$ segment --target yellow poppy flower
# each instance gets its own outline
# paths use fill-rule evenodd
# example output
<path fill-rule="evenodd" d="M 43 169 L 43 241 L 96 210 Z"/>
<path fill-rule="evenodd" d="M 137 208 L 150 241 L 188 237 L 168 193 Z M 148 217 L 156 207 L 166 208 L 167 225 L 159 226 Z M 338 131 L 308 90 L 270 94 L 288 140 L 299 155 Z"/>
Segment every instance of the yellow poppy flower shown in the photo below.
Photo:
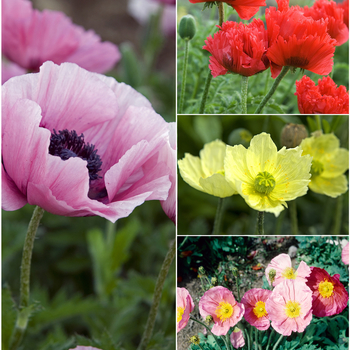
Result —
<path fill-rule="evenodd" d="M 269 134 L 264 133 L 254 136 L 248 149 L 241 145 L 231 146 L 227 146 L 224 164 L 226 179 L 233 185 L 235 185 L 238 192 L 244 199 L 249 206 L 256 210 L 270 212 L 278 216 L 287 205 L 286 201 L 292 200 L 307 193 L 310 176 L 311 156 L 302 156 L 302 149 L 299 147 L 288 149 L 284 147 L 278 151 Z"/>
<path fill-rule="evenodd" d="M 304 139 L 300 145 L 303 150 L 303 155 L 308 154 L 313 157 L 311 169 L 311 181 L 309 184 L 310 189 L 315 192 L 329 196 L 334 198 L 346 192 L 348 188 L 348 183 L 344 172 L 348 170 L 349 166 L 349 151 L 343 148 L 339 148 L 339 139 L 333 134 L 322 134 L 319 136 L 314 136 Z"/>
<path fill-rule="evenodd" d="M 178 161 L 179 170 L 182 177 L 189 185 L 198 190 L 221 198 L 232 196 L 233 194 L 237 194 L 234 185 L 232 186 L 226 181 L 224 171 L 224 161 L 226 149 L 226 144 L 220 140 L 216 140 L 204 145 L 204 147 L 200 152 L 200 157 L 193 156 L 187 153 L 185 154 L 185 158 Z"/>

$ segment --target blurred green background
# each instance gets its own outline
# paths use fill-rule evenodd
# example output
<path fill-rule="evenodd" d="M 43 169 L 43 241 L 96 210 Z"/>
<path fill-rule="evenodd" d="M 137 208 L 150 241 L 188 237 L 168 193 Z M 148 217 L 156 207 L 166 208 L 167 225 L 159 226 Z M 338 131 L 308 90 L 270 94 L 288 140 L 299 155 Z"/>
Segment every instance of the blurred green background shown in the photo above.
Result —
<path fill-rule="evenodd" d="M 185 153 L 189 153 L 195 156 L 199 156 L 199 152 L 205 144 L 216 139 L 220 139 L 227 144 L 243 144 L 246 148 L 250 145 L 237 135 L 237 129 L 244 128 L 254 135 L 264 132 L 271 134 L 272 139 L 279 149 L 281 148 L 280 137 L 281 130 L 287 123 L 304 124 L 310 133 L 310 127 L 306 116 L 187 116 L 179 115 L 178 120 L 178 159 L 182 159 Z M 211 233 L 218 203 L 218 198 L 197 190 L 185 183 L 178 171 L 178 235 L 202 235 Z M 313 235 L 331 234 L 334 222 L 334 218 L 338 199 L 331 198 L 324 195 L 317 194 L 309 190 L 306 195 L 296 199 L 300 234 Z M 257 212 L 249 207 L 240 195 L 235 195 L 224 200 L 224 212 L 222 221 L 221 234 L 234 235 L 255 234 Z M 289 209 L 284 209 L 277 219 L 272 213 L 265 213 L 265 234 L 272 235 L 290 235 L 291 231 L 289 215 Z M 335 134 L 340 140 L 340 147 L 348 149 L 349 144 L 348 125 L 349 120 L 348 116 L 322 116 L 331 125 L 333 118 L 340 118 Z M 343 205 L 340 235 L 348 235 L 349 204 L 348 191 L 340 197 Z M 308 119 L 314 120 L 315 116 Z"/>
<path fill-rule="evenodd" d="M 209 61 L 210 53 L 202 48 L 208 35 L 212 36 L 218 29 L 218 11 L 217 6 L 203 10 L 204 3 L 193 4 L 186 0 L 178 0 L 178 22 L 185 14 L 192 14 L 196 21 L 197 31 L 195 36 L 189 43 L 189 53 L 185 96 L 183 114 L 198 114 L 205 82 L 209 72 Z M 240 102 L 241 98 L 241 76 L 237 74 L 227 74 L 212 79 L 204 114 L 241 114 Z M 267 114 L 299 114 L 295 92 L 295 81 L 301 79 L 304 74 L 316 82 L 323 77 L 308 71 L 297 69 L 295 73 L 289 72 L 279 85 L 277 90 L 262 111 Z M 268 92 L 274 81 L 271 77 L 270 68 L 263 72 L 250 77 L 248 83 L 248 95 L 247 100 L 248 114 L 253 114 L 263 97 Z M 345 85 L 348 91 L 349 81 L 349 41 L 336 48 L 334 58 L 333 79 L 337 85 Z M 178 97 L 180 96 L 183 73 L 185 42 L 177 34 L 177 57 L 178 77 L 177 81 Z M 258 13 L 249 21 L 240 19 L 231 6 L 224 4 L 225 20 L 229 20 L 248 24 L 255 18 L 261 18 L 265 23 L 265 7 L 261 7 Z M 297 5 L 302 6 L 313 6 L 314 0 L 289 0 L 290 6 Z M 276 0 L 266 0 L 267 5 L 277 7 Z"/>

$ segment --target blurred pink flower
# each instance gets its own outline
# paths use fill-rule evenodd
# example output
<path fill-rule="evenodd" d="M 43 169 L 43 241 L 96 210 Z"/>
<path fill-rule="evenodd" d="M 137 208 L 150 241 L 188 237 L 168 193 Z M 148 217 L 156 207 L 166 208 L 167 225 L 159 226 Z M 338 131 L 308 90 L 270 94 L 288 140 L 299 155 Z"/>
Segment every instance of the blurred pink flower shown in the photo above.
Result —
<path fill-rule="evenodd" d="M 218 335 L 226 335 L 229 329 L 237 324 L 242 318 L 244 314 L 244 305 L 236 301 L 231 291 L 221 286 L 217 286 L 212 288 L 205 292 L 199 302 L 199 310 L 201 315 L 204 319 L 209 315 L 213 317 L 214 325 L 211 330 L 213 334 Z"/>
<path fill-rule="evenodd" d="M 270 296 L 266 302 L 266 310 L 271 321 L 271 326 L 280 334 L 288 336 L 293 332 L 303 332 L 310 323 L 312 318 L 312 293 L 310 289 L 303 281 L 297 280 L 284 280 L 275 287 Z"/>
<path fill-rule="evenodd" d="M 235 327 L 230 336 L 230 340 L 233 347 L 237 349 L 244 346 L 245 344 L 245 342 L 242 331 L 237 327 Z"/>
<path fill-rule="evenodd" d="M 348 293 L 343 285 L 339 280 L 340 274 L 335 274 L 334 276 L 330 276 L 324 269 L 316 267 L 311 267 L 311 273 L 306 283 L 313 293 L 312 308 L 312 312 L 315 316 L 319 317 L 332 316 L 341 313 L 347 305 L 349 297 Z"/>
<path fill-rule="evenodd" d="M 135 208 L 147 200 L 167 200 L 169 191 L 172 184 L 169 178 L 175 174 L 175 162 L 171 170 L 161 155 L 169 143 L 169 124 L 153 110 L 148 100 L 129 86 L 99 74 L 89 72 L 71 63 L 65 63 L 60 66 L 47 62 L 42 65 L 39 73 L 29 74 L 12 78 L 3 85 L 2 114 L 2 205 L 4 210 L 17 210 L 26 204 L 37 205 L 54 214 L 68 216 L 84 216 L 99 215 L 113 222 L 120 218 L 128 216 Z"/>
<path fill-rule="evenodd" d="M 241 300 L 245 308 L 244 318 L 246 319 L 249 324 L 255 327 L 259 330 L 267 330 L 270 326 L 270 322 L 266 310 L 265 305 L 267 300 L 271 293 L 271 291 L 258 288 L 254 288 L 247 291 Z"/>
<path fill-rule="evenodd" d="M 27 0 L 2 0 L 2 53 L 8 59 L 26 69 L 35 72 L 39 71 L 39 67 L 46 61 L 50 60 L 57 64 L 65 62 L 72 62 L 77 64 L 81 67 L 90 71 L 101 73 L 108 71 L 120 60 L 121 56 L 116 45 L 109 42 L 101 42 L 101 38 L 92 30 L 86 31 L 83 28 L 72 23 L 71 19 L 61 12 L 46 10 L 42 12 L 32 8 L 32 3 Z"/>
<path fill-rule="evenodd" d="M 349 241 L 342 250 L 342 260 L 345 265 L 349 265 Z"/>
<path fill-rule="evenodd" d="M 188 322 L 190 317 L 190 313 L 194 310 L 194 304 L 191 296 L 187 290 L 188 289 L 177 287 L 177 333 L 181 330 L 186 326 Z"/>
<path fill-rule="evenodd" d="M 265 271 L 265 275 L 270 285 L 271 285 L 269 275 L 271 270 L 275 270 L 276 274 L 274 279 L 273 286 L 277 285 L 286 279 L 298 280 L 301 281 L 306 282 L 306 277 L 308 277 L 310 273 L 310 268 L 305 262 L 301 261 L 297 270 L 292 267 L 291 259 L 288 254 L 280 254 L 271 260 L 270 264 L 267 267 Z"/>
<path fill-rule="evenodd" d="M 88 347 L 84 346 L 77 346 L 76 348 L 72 349 L 69 350 L 102 350 L 94 347 L 88 346 L 86 346 Z"/>
<path fill-rule="evenodd" d="M 2 60 L 2 77 L 1 75 L 2 84 L 4 83 L 11 78 L 15 76 L 22 75 L 26 73 L 26 70 L 16 64 L 3 59 Z"/>

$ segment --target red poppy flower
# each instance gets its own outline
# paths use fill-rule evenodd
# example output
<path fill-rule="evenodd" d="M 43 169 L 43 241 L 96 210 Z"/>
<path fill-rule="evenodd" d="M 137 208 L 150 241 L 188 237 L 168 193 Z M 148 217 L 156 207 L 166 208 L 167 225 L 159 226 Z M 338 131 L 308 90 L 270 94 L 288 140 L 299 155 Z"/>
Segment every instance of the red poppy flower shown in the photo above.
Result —
<path fill-rule="evenodd" d="M 240 18 L 246 20 L 248 20 L 256 14 L 261 6 L 266 6 L 266 0 L 225 0 L 227 1 L 222 1 L 233 7 L 237 12 Z M 188 0 L 192 3 L 214 2 L 218 0 Z"/>
<path fill-rule="evenodd" d="M 313 293 L 312 312 L 315 316 L 320 317 L 330 316 L 338 314 L 342 312 L 346 306 L 349 298 L 348 293 L 343 285 L 339 280 L 340 275 L 336 274 L 331 277 L 324 269 L 316 267 L 311 267 L 311 273 L 306 283 Z"/>
<path fill-rule="evenodd" d="M 211 53 L 209 68 L 211 69 L 213 77 L 224 75 L 228 72 L 235 73 L 245 76 L 250 76 L 267 69 L 269 66 L 269 62 L 266 56 L 266 51 L 268 47 L 268 43 L 267 32 L 264 27 L 264 23 L 259 19 L 255 19 L 247 25 L 230 21 L 224 22 L 219 31 L 215 33 L 213 39 L 210 35 L 205 42 L 207 44 L 202 47 Z"/>
<path fill-rule="evenodd" d="M 273 7 L 266 9 L 266 20 L 269 43 L 269 48 L 266 55 L 271 62 L 271 69 L 272 77 L 276 78 L 280 72 L 283 66 L 288 66 L 297 67 L 308 70 L 321 75 L 326 75 L 331 72 L 333 64 L 332 58 L 334 54 L 336 41 L 330 37 L 327 31 L 327 21 L 322 19 L 317 21 L 310 17 L 304 16 L 303 11 L 300 7 L 296 6 L 288 8 L 288 0 L 278 1 L 278 10 Z"/>
<path fill-rule="evenodd" d="M 328 33 L 331 37 L 337 41 L 336 45 L 338 46 L 341 45 L 347 41 L 349 37 L 349 30 L 344 21 L 344 10 L 338 6 L 334 1 L 322 0 L 317 0 L 311 8 L 304 6 L 304 15 L 307 17 L 311 17 L 316 20 L 323 19 L 328 19 L 327 27 Z"/>
<path fill-rule="evenodd" d="M 337 4 L 337 7 L 342 9 L 344 10 L 343 17 L 344 22 L 349 29 L 349 0 L 346 0 L 341 3 Z"/>
<path fill-rule="evenodd" d="M 300 113 L 305 114 L 349 114 L 349 95 L 344 85 L 337 87 L 333 80 L 329 77 L 324 77 L 318 80 L 318 87 L 308 76 L 304 76 L 301 80 L 296 82 L 296 92 L 295 94 L 298 98 L 298 108 Z"/>

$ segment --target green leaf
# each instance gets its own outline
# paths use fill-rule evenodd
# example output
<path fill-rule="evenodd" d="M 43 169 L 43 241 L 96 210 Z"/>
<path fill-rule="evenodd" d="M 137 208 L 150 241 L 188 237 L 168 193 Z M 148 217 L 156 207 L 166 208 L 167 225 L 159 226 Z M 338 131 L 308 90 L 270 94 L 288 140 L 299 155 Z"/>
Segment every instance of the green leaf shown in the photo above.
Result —
<path fill-rule="evenodd" d="M 203 143 L 207 143 L 222 138 L 222 125 L 220 119 L 220 117 L 214 116 L 208 116 L 206 117 L 195 117 L 194 122 L 194 127 L 195 131 L 201 139 Z"/>
<path fill-rule="evenodd" d="M 6 317 L 2 317 L 2 349 L 7 350 L 9 345 L 10 338 L 15 324 L 17 315 L 16 308 L 16 304 L 12 298 L 10 289 L 8 285 L 4 285 L 6 286 L 2 290 L 2 315 L 6 315 Z"/>
<path fill-rule="evenodd" d="M 331 129 L 331 127 L 329 123 L 326 119 L 322 119 L 322 124 L 324 132 L 325 133 L 330 133 Z"/>

